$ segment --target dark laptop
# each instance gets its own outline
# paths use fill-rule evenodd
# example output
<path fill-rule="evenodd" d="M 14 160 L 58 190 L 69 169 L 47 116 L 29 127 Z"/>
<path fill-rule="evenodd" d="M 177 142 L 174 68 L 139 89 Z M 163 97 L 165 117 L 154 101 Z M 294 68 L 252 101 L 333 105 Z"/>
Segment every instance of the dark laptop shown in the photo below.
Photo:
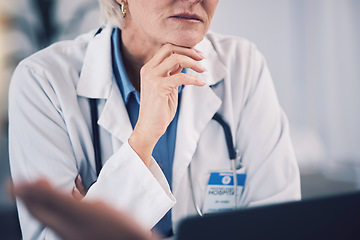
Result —
<path fill-rule="evenodd" d="M 207 215 L 203 217 L 191 217 L 182 221 L 178 229 L 177 240 L 197 240 L 201 239 L 210 240 L 228 240 L 237 239 L 241 240 L 254 239 L 275 239 L 279 240 L 300 239 L 304 240 L 313 239 L 319 240 L 326 239 L 336 239 L 341 240 L 356 239 L 360 240 L 360 192 L 354 192 L 337 196 L 333 196 L 288 203 L 252 208 L 230 212 Z"/>

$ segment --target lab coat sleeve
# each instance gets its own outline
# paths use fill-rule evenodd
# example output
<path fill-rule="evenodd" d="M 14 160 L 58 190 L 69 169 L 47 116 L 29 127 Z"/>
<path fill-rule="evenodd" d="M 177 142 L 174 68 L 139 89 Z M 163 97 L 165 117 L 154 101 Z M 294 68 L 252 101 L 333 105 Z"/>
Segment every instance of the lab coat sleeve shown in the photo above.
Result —
<path fill-rule="evenodd" d="M 9 145 L 11 173 L 14 183 L 22 181 L 30 182 L 42 177 L 46 178 L 56 187 L 70 193 L 74 185 L 74 180 L 79 171 L 79 167 L 65 121 L 59 97 L 51 84 L 47 79 L 46 70 L 22 63 L 17 68 L 12 78 L 9 95 Z M 97 182 L 90 188 L 85 200 L 102 200 L 119 210 L 126 211 L 133 215 L 145 228 L 149 229 L 157 223 L 174 204 L 175 200 L 170 191 L 167 181 L 156 163 L 152 158 L 149 170 L 143 163 L 130 146 L 126 143 L 108 159 Z M 20 222 L 24 239 L 57 239 L 56 235 L 49 229 L 44 227 L 30 215 L 24 206 L 19 201 L 18 208 Z"/>
<path fill-rule="evenodd" d="M 241 201 L 241 206 L 252 206 L 297 200 L 301 198 L 299 169 L 297 164 L 290 137 L 288 121 L 282 109 L 279 104 L 269 71 L 266 62 L 263 57 L 255 47 L 252 47 L 246 73 L 245 81 L 242 86 L 244 99 L 242 109 L 239 113 L 239 123 L 236 142 L 238 142 L 243 161 L 246 167 L 247 175 L 244 191 Z"/>
<path fill-rule="evenodd" d="M 77 175 L 77 167 L 71 146 L 70 140 L 66 131 L 66 125 L 62 118 L 57 99 L 52 89 L 50 84 L 46 83 L 40 73 L 21 63 L 17 68 L 11 81 L 9 96 L 9 154 L 12 179 L 15 184 L 22 181 L 30 182 L 42 177 L 47 179 L 55 186 L 63 190 L 70 190 L 74 185 L 74 179 L 70 179 Z M 18 211 L 21 228 L 24 240 L 29 239 L 58 239 L 49 229 L 45 228 L 36 220 L 32 217 L 21 202 L 18 202 Z"/>
<path fill-rule="evenodd" d="M 93 184 L 86 195 L 85 200 L 102 200 L 111 206 L 129 213 L 139 223 L 146 229 L 149 230 L 155 225 L 176 202 L 170 190 L 169 186 L 163 173 L 153 158 L 152 158 L 148 169 L 136 153 L 127 142 L 104 164 L 97 181 Z"/>

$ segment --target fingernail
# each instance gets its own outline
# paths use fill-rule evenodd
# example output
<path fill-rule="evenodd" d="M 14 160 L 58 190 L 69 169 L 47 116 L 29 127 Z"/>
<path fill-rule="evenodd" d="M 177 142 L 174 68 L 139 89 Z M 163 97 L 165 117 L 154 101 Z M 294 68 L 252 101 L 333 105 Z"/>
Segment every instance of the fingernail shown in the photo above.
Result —
<path fill-rule="evenodd" d="M 80 174 L 78 174 L 77 178 L 81 183 L 82 181 L 82 179 Z"/>
<path fill-rule="evenodd" d="M 206 58 L 202 52 L 196 49 L 194 49 L 198 54 L 198 55 L 204 59 L 206 59 Z"/>

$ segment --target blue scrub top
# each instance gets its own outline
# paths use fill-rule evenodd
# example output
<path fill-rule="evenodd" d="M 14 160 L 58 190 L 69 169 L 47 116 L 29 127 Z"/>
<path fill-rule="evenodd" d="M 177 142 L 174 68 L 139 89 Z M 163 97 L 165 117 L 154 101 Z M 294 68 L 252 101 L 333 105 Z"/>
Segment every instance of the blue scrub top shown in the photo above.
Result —
<path fill-rule="evenodd" d="M 116 27 L 113 31 L 111 41 L 113 71 L 120 90 L 133 128 L 133 130 L 138 119 L 140 103 L 140 93 L 136 91 L 129 78 L 128 77 L 123 61 L 121 51 L 122 44 L 121 37 L 121 30 Z M 180 104 L 181 92 L 183 87 L 182 85 L 179 90 L 178 108 L 174 118 L 168 127 L 164 135 L 158 141 L 153 151 L 152 155 L 162 170 L 171 188 L 172 180 L 172 174 L 174 153 L 178 119 L 178 115 Z M 155 227 L 156 231 L 164 237 L 168 237 L 173 235 L 172 230 L 171 209 L 158 223 Z"/>

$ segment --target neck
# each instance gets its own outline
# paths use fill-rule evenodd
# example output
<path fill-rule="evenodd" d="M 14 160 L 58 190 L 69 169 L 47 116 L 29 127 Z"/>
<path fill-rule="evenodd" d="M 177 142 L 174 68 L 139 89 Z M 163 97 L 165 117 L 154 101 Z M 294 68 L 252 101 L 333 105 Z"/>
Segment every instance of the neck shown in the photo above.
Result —
<path fill-rule="evenodd" d="M 129 26 L 122 29 L 122 55 L 124 63 L 126 70 L 131 82 L 137 91 L 140 91 L 140 71 L 143 66 L 153 57 L 161 46 L 161 44 L 150 41 L 148 39 L 142 38 L 135 32 L 128 29 L 132 28 Z"/>

